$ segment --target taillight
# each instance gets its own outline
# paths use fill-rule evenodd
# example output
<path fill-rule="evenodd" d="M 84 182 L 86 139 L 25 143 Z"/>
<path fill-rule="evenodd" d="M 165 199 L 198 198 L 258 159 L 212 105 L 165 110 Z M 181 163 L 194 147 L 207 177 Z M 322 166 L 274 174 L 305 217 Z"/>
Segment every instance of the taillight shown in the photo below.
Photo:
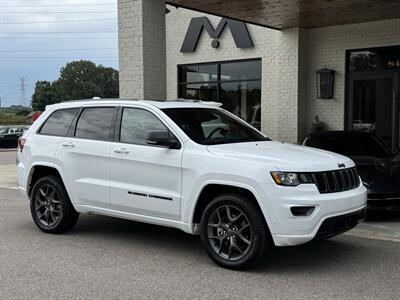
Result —
<path fill-rule="evenodd" d="M 22 152 L 24 148 L 25 142 L 26 144 L 26 139 L 22 137 L 21 136 L 18 140 L 18 148 L 20 152 Z"/>

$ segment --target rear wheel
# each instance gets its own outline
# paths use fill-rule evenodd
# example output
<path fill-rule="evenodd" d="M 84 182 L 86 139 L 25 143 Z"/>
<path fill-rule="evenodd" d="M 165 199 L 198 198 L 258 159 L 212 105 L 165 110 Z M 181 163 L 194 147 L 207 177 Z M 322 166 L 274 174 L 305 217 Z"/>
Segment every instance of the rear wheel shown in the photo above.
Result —
<path fill-rule="evenodd" d="M 35 184 L 32 190 L 30 207 L 31 209 L 31 214 L 36 225 L 43 231 L 49 233 L 62 233 L 72 228 L 77 222 L 79 215 L 73 207 L 63 184 L 59 178 L 55 176 L 47 176 L 38 180 Z"/>
<path fill-rule="evenodd" d="M 271 244 L 270 234 L 260 209 L 256 206 L 248 199 L 240 195 L 230 194 L 226 194 L 217 197 L 208 205 L 203 214 L 201 225 L 201 238 L 202 244 L 207 253 L 214 262 L 224 267 L 238 270 L 247 268 L 259 262 L 264 256 L 268 248 Z"/>

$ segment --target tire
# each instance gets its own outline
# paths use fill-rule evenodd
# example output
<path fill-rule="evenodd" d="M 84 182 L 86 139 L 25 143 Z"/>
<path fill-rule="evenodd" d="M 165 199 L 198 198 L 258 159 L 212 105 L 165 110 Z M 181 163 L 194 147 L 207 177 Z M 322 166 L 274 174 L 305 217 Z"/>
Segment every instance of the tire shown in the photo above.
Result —
<path fill-rule="evenodd" d="M 204 211 L 202 216 L 200 236 L 203 247 L 211 259 L 220 266 L 230 269 L 241 270 L 254 266 L 264 258 L 267 251 L 272 245 L 272 238 L 262 213 L 258 207 L 245 197 L 235 194 L 225 194 L 214 198 Z M 230 217 L 228 219 L 228 210 Z"/>
<path fill-rule="evenodd" d="M 44 232 L 49 233 L 56 234 L 65 232 L 71 229 L 76 223 L 79 217 L 79 214 L 72 205 L 66 190 L 60 178 L 55 176 L 47 176 L 38 180 L 32 189 L 30 205 L 31 213 L 33 219 L 38 228 Z"/>

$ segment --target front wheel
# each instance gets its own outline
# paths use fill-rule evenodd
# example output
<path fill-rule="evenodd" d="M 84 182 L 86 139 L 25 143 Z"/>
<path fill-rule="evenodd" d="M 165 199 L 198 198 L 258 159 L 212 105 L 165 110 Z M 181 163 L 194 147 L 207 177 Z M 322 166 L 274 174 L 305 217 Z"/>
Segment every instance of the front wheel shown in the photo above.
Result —
<path fill-rule="evenodd" d="M 204 248 L 211 259 L 219 265 L 227 268 L 241 270 L 249 267 L 255 264 L 263 258 L 268 248 L 272 244 L 270 234 L 267 225 L 259 208 L 248 199 L 240 195 L 232 194 L 226 194 L 217 197 L 208 205 L 203 214 L 201 225 L 201 241 Z"/>

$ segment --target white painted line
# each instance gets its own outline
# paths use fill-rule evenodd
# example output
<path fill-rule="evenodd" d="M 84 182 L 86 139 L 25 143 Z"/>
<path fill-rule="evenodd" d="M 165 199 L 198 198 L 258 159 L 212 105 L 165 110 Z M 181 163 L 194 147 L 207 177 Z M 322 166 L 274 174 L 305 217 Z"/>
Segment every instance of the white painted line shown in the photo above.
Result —
<path fill-rule="evenodd" d="M 0 188 L 6 189 L 19 190 L 19 188 L 17 187 L 4 186 L 0 186 Z"/>
<path fill-rule="evenodd" d="M 400 243 L 400 238 L 393 236 L 382 234 L 378 234 L 370 232 L 372 231 L 360 230 L 352 230 L 350 231 L 345 233 L 346 235 L 363 238 L 371 239 L 376 240 L 389 241 L 393 242 Z"/>

